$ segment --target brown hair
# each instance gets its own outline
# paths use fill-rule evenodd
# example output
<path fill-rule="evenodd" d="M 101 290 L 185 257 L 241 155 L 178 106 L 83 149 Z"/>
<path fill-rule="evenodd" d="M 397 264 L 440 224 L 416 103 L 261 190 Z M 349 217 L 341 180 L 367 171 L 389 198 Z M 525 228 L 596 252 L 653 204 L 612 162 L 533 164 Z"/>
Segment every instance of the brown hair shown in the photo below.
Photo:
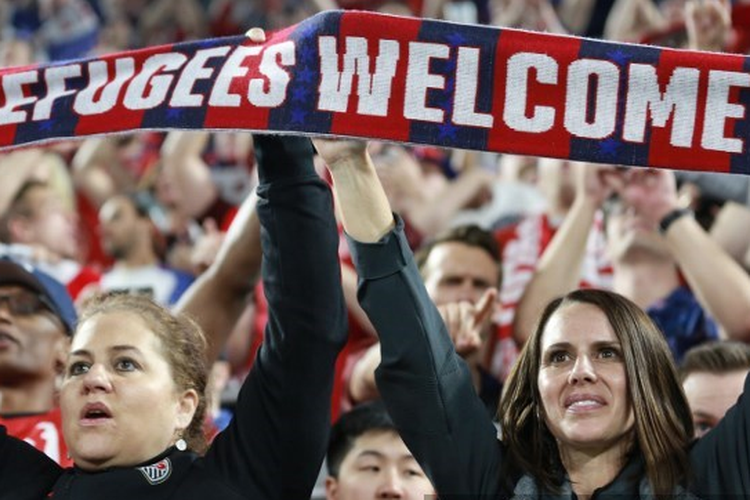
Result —
<path fill-rule="evenodd" d="M 681 381 L 684 382 L 691 373 L 698 372 L 705 372 L 715 374 L 723 374 L 743 370 L 750 370 L 750 345 L 737 341 L 717 341 L 699 345 L 687 351 L 680 368 Z"/>
<path fill-rule="evenodd" d="M 502 270 L 499 246 L 494 236 L 489 232 L 476 225 L 464 225 L 455 227 L 443 232 L 422 246 L 415 254 L 415 261 L 421 273 L 424 271 L 424 267 L 432 251 L 438 246 L 445 243 L 461 243 L 470 247 L 477 248 L 485 251 L 498 266 L 498 283 L 492 285 L 500 286 L 502 275 Z"/>
<path fill-rule="evenodd" d="M 202 330 L 195 321 L 183 314 L 175 314 L 145 296 L 120 292 L 99 295 L 86 302 L 78 323 L 79 327 L 94 316 L 114 312 L 130 312 L 140 317 L 160 341 L 162 354 L 170 367 L 173 380 L 178 391 L 195 390 L 198 395 L 198 404 L 192 420 L 182 436 L 191 450 L 203 454 L 207 446 L 203 426 L 207 408 L 206 389 L 208 377 L 208 369 L 206 357 L 207 342 Z"/>
<path fill-rule="evenodd" d="M 563 469 L 555 440 L 545 425 L 538 382 L 541 360 L 541 341 L 547 323 L 557 310 L 567 305 L 579 303 L 594 305 L 605 314 L 621 344 L 628 385 L 628 391 L 635 418 L 635 446 L 644 457 L 647 476 L 656 497 L 666 497 L 672 494 L 676 486 L 688 480 L 690 465 L 686 448 L 693 433 L 693 427 L 690 410 L 680 384 L 670 350 L 662 334 L 642 309 L 624 297 L 609 291 L 589 289 L 574 291 L 549 303 L 541 315 L 536 329 L 527 342 L 508 380 L 499 407 L 503 437 L 516 473 L 529 473 L 550 492 L 558 490 Z"/>

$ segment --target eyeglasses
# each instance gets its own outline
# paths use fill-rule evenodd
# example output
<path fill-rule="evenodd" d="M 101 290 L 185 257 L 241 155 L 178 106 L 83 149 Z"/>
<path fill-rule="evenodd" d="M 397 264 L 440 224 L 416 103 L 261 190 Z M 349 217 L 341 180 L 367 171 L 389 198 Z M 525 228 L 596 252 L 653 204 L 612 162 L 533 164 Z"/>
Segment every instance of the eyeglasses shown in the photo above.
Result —
<path fill-rule="evenodd" d="M 27 291 L 17 293 L 0 295 L 0 306 L 5 306 L 12 315 L 17 316 L 26 316 L 36 314 L 43 312 L 50 312 L 54 313 L 54 308 L 48 298 L 42 295 Z"/>

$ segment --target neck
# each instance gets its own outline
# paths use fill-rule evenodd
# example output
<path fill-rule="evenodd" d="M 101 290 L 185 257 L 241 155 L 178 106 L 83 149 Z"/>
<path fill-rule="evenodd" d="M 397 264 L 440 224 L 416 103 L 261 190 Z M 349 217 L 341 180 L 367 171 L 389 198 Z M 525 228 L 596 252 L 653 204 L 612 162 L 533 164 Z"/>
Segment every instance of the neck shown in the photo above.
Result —
<path fill-rule="evenodd" d="M 137 268 L 157 265 L 159 261 L 156 255 L 150 247 L 150 242 L 149 246 L 141 245 L 136 247 L 126 256 L 115 263 L 115 267 L 124 268 Z"/>
<path fill-rule="evenodd" d="M 55 401 L 55 394 L 54 385 L 45 380 L 44 382 L 37 382 L 15 386 L 11 388 L 5 387 L 0 387 L 0 413 L 4 415 L 27 413 L 42 413 L 50 410 L 54 407 Z"/>
<path fill-rule="evenodd" d="M 561 460 L 569 477 L 573 490 L 579 500 L 590 500 L 596 490 L 612 482 L 618 475 L 625 463 L 626 449 L 621 445 L 615 445 L 603 450 L 578 450 L 572 449 L 560 450 Z M 622 440 L 624 444 L 628 440 Z"/>
<path fill-rule="evenodd" d="M 672 260 L 666 259 L 642 258 L 631 258 L 629 259 L 613 263 L 613 287 L 614 291 L 630 299 L 643 309 L 647 308 L 672 293 L 680 284 L 676 266 Z"/>

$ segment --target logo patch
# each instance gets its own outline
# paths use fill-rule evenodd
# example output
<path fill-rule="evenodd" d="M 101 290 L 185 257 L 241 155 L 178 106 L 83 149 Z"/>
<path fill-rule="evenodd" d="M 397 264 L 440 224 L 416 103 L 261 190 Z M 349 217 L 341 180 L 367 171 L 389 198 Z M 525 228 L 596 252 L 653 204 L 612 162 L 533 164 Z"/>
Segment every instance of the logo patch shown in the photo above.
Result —
<path fill-rule="evenodd" d="M 166 458 L 156 463 L 148 466 L 140 467 L 138 469 L 144 476 L 151 485 L 157 485 L 166 481 L 171 474 L 172 468 L 170 460 Z"/>

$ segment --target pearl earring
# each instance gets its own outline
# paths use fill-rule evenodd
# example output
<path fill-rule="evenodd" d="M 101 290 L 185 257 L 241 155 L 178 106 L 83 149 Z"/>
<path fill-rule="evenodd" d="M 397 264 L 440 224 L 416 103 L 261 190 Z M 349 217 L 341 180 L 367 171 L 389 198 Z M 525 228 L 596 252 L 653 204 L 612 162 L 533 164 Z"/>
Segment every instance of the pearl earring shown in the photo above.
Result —
<path fill-rule="evenodd" d="M 182 438 L 180 438 L 175 442 L 175 447 L 180 451 L 184 451 L 187 449 L 187 445 L 186 441 Z"/>

